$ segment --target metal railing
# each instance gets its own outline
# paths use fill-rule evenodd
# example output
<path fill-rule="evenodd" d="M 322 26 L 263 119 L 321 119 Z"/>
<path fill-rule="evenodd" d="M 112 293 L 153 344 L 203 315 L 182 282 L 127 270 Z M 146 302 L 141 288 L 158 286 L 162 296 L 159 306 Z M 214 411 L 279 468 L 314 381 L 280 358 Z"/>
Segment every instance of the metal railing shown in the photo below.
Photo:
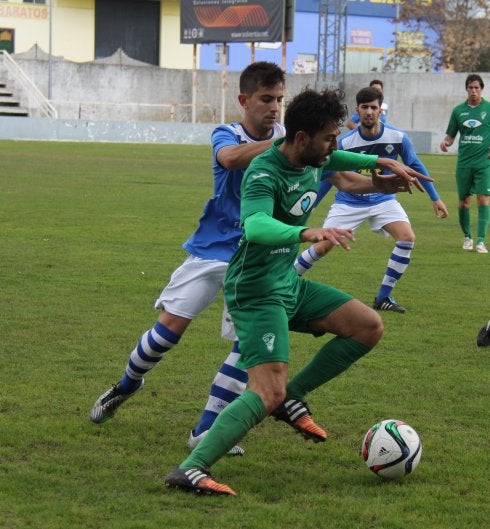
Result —
<path fill-rule="evenodd" d="M 9 53 L 4 50 L 0 50 L 0 62 L 4 68 L 12 77 L 16 81 L 25 89 L 30 103 L 32 101 L 34 106 L 40 110 L 46 117 L 57 118 L 58 114 L 55 108 L 30 79 L 10 55 Z"/>

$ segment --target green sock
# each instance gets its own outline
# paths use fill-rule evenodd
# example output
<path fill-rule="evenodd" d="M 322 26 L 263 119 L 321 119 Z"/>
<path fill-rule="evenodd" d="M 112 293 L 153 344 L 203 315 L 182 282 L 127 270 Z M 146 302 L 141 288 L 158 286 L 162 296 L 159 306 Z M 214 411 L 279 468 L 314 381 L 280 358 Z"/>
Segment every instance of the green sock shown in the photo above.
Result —
<path fill-rule="evenodd" d="M 371 348 L 355 340 L 348 338 L 335 337 L 321 348 L 307 365 L 296 375 L 291 379 L 287 386 L 287 397 L 303 401 L 306 394 L 334 378 L 347 369 L 357 360 L 369 352 Z"/>
<path fill-rule="evenodd" d="M 462 230 L 465 236 L 471 238 L 470 223 L 470 212 L 469 208 L 460 208 L 458 209 L 459 219 L 459 223 Z"/>
<path fill-rule="evenodd" d="M 490 214 L 490 206 L 486 205 L 478 206 L 478 214 L 477 235 L 478 239 L 477 242 L 484 242 L 486 235 L 488 227 Z"/>
<path fill-rule="evenodd" d="M 188 468 L 197 467 L 205 471 L 209 471 L 210 467 L 236 444 L 258 423 L 266 416 L 266 409 L 259 395 L 247 389 L 243 394 L 232 402 L 219 414 L 211 428 L 203 439 L 187 458 L 180 464 L 180 468 Z"/>

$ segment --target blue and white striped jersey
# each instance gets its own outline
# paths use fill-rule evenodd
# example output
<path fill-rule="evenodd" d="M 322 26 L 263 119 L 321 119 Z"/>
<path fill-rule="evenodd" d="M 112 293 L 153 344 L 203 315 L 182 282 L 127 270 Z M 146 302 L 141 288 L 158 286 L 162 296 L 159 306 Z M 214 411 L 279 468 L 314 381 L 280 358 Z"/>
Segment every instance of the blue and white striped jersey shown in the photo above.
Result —
<path fill-rule="evenodd" d="M 218 260 L 228 262 L 236 249 L 242 234 L 242 230 L 240 226 L 240 189 L 243 176 L 246 169 L 228 170 L 221 166 L 217 159 L 217 154 L 220 149 L 226 146 L 263 141 L 250 135 L 240 123 L 236 122 L 231 124 L 218 126 L 212 133 L 214 189 L 214 195 L 206 204 L 198 226 L 196 230 L 183 245 L 184 249 L 191 254 L 204 259 Z M 285 135 L 285 130 L 283 125 L 276 123 L 270 137 L 265 139 L 278 138 Z"/>
<path fill-rule="evenodd" d="M 427 169 L 419 159 L 407 134 L 403 131 L 387 124 L 380 123 L 380 133 L 374 137 L 367 137 L 363 135 L 359 127 L 351 131 L 339 140 L 339 149 L 361 153 L 378 155 L 380 157 L 396 159 L 400 157 L 404 164 L 429 177 Z M 355 194 L 338 191 L 335 196 L 336 203 L 348 205 L 354 207 L 365 207 L 397 198 L 394 194 L 389 195 L 381 193 Z M 439 198 L 432 182 L 420 181 L 432 200 L 438 200 Z"/>

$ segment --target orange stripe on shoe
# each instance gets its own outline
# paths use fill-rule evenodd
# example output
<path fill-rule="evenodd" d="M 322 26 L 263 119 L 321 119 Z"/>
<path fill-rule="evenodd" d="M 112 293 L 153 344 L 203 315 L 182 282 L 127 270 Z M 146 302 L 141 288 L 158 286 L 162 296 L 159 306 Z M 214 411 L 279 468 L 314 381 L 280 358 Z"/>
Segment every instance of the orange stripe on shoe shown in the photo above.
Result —
<path fill-rule="evenodd" d="M 312 439 L 318 442 L 324 442 L 327 438 L 327 434 L 322 428 L 315 424 L 315 423 L 310 415 L 304 415 L 294 422 L 293 426 L 305 436 L 308 436 Z"/>
<path fill-rule="evenodd" d="M 229 495 L 236 496 L 236 492 L 226 485 L 225 484 L 221 484 L 215 481 L 212 478 L 208 477 L 199 481 L 196 487 L 200 491 L 209 494 Z"/>

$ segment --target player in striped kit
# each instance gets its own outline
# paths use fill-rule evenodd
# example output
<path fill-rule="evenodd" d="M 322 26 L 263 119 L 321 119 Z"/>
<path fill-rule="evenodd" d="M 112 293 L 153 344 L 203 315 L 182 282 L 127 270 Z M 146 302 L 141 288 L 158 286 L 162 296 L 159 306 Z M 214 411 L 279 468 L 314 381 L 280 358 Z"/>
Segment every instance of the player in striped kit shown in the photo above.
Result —
<path fill-rule="evenodd" d="M 324 223 L 324 227 L 332 227 L 356 229 L 365 221 L 369 221 L 372 231 L 385 236 L 391 236 L 395 241 L 395 245 L 389 258 L 386 270 L 373 304 L 374 309 L 403 313 L 407 310 L 392 298 L 393 289 L 408 267 L 415 241 L 415 235 L 411 226 L 408 216 L 394 194 L 390 195 L 378 193 L 356 194 L 337 191 L 335 202 L 332 206 Z M 406 133 L 389 125 L 382 123 L 379 118 L 381 110 L 382 96 L 377 90 L 368 87 L 360 90 L 356 96 L 357 108 L 360 118 L 360 126 L 339 140 L 339 149 L 354 152 L 370 154 L 396 159 L 400 157 L 406 165 L 423 174 L 428 176 L 428 171 L 417 156 Z M 323 257 L 332 247 L 327 240 L 311 246 L 300 255 L 295 263 L 298 273 L 303 274 L 317 261 Z M 441 201 L 434 185 L 431 181 L 421 181 L 432 202 L 436 217 L 445 218 L 448 214 L 445 204 Z M 329 190 L 324 188 L 323 193 Z"/>
<path fill-rule="evenodd" d="M 155 326 L 143 334 L 130 355 L 122 378 L 98 398 L 91 409 L 90 418 L 94 423 L 101 423 L 113 417 L 119 406 L 143 387 L 145 375 L 161 361 L 167 351 L 175 347 L 191 322 L 215 300 L 222 288 L 229 260 L 235 251 L 242 233 L 240 225 L 240 188 L 244 172 L 250 162 L 255 156 L 269 148 L 274 140 L 284 135 L 284 128 L 278 121 L 285 85 L 285 74 L 278 65 L 268 62 L 256 62 L 244 69 L 240 76 L 238 101 L 243 110 L 243 121 L 219 126 L 212 133 L 214 189 L 214 195 L 206 204 L 197 229 L 182 246 L 189 254 L 183 264 L 174 271 L 167 286 L 163 290 L 154 307 L 161 310 Z M 231 375 L 231 382 L 215 391 L 226 392 L 226 399 L 243 392 L 247 379 L 247 374 L 234 368 L 238 355 L 238 347 L 235 341 L 232 351 L 220 369 L 221 378 Z M 213 420 L 215 415 L 206 413 L 190 437 L 189 444 L 194 447 Z M 224 335 L 236 341 L 232 325 L 227 325 L 224 317 Z M 233 447 L 229 453 L 243 454 L 240 447 Z"/>

